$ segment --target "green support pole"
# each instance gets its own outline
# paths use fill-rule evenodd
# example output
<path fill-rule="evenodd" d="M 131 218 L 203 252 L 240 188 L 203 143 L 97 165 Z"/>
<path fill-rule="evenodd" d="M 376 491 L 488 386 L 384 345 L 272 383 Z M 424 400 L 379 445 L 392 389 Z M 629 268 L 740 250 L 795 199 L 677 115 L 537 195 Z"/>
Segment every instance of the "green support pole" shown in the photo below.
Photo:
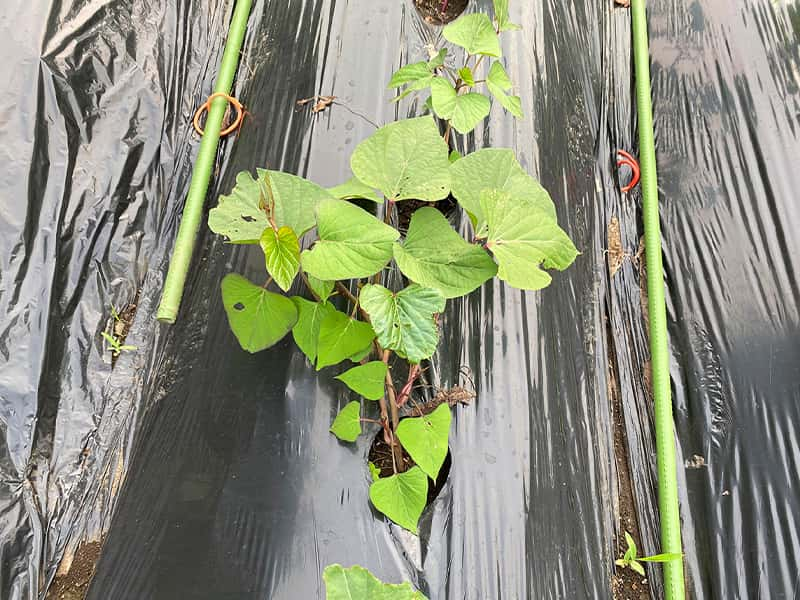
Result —
<path fill-rule="evenodd" d="M 219 96 L 212 101 L 205 125 L 205 132 L 202 138 L 182 216 L 157 315 L 159 321 L 171 324 L 175 322 L 180 305 L 186 279 L 203 213 L 203 206 L 211 177 L 228 100 Z M 214 93 L 230 94 L 237 67 L 251 9 L 252 0 L 238 0 L 234 11 Z"/>
<path fill-rule="evenodd" d="M 669 368 L 668 340 L 659 210 L 650 79 L 648 36 L 645 6 L 645 0 L 632 0 L 633 47 L 634 53 L 640 154 L 641 182 L 643 193 L 643 215 L 645 239 L 652 375 L 654 405 L 662 552 L 681 554 L 682 550 L 677 482 L 677 468 Z M 683 560 L 664 562 L 665 596 L 667 600 L 685 599 Z"/>

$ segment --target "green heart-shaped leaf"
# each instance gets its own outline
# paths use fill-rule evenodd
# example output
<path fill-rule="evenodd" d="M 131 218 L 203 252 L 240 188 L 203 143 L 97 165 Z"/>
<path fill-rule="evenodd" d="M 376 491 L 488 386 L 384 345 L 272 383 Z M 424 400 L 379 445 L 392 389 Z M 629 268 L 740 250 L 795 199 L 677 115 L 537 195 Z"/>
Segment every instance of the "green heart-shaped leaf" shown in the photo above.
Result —
<path fill-rule="evenodd" d="M 509 0 L 493 0 L 496 21 L 497 21 L 499 32 L 510 30 L 518 30 L 522 28 L 519 25 L 512 23 L 509 18 Z"/>
<path fill-rule="evenodd" d="M 332 304 L 324 302 L 312 302 L 300 297 L 291 297 L 298 310 L 298 319 L 292 330 L 294 340 L 297 345 L 313 365 L 317 356 L 320 326 L 321 322 L 328 316 L 336 312 Z"/>
<path fill-rule="evenodd" d="M 418 533 L 417 523 L 427 501 L 428 478 L 420 468 L 416 466 L 407 471 L 377 480 L 371 484 L 369 495 L 374 507 L 396 523 L 414 534 Z"/>
<path fill-rule="evenodd" d="M 260 244 L 265 256 L 267 271 L 282 290 L 288 291 L 299 270 L 300 252 L 299 240 L 291 228 L 285 226 L 276 231 L 270 227 L 264 230 L 260 240 Z"/>
<path fill-rule="evenodd" d="M 463 48 L 470 54 L 475 55 L 479 54 L 497 57 L 501 57 L 502 53 L 498 36 L 491 21 L 487 15 L 483 13 L 466 14 L 443 28 L 442 33 L 445 39 Z"/>
<path fill-rule="evenodd" d="M 434 110 L 439 117 L 450 121 L 452 125 L 459 133 L 466 134 L 473 130 L 479 122 L 489 115 L 491 107 L 489 99 L 482 95 L 477 93 L 458 94 L 455 89 L 448 81 L 441 77 L 437 77 L 431 83 L 432 102 Z"/>
<path fill-rule="evenodd" d="M 533 211 L 527 202 L 508 193 L 496 191 L 482 191 L 480 202 L 488 227 L 487 248 L 491 250 L 498 263 L 498 277 L 518 289 L 537 290 L 549 285 L 551 277 L 543 268 L 565 269 L 576 259 L 578 252 L 571 240 L 554 219 L 542 211 Z"/>
<path fill-rule="evenodd" d="M 238 274 L 228 274 L 222 281 L 221 288 L 224 307 L 226 311 L 231 329 L 244 350 L 253 353 L 263 350 L 277 343 L 291 330 L 298 318 L 298 313 L 294 303 L 284 296 L 270 292 L 252 283 Z"/>
<path fill-rule="evenodd" d="M 353 442 L 358 438 L 362 431 L 360 416 L 360 403 L 356 401 L 352 401 L 342 408 L 336 417 L 330 429 L 330 431 L 342 441 Z"/>
<path fill-rule="evenodd" d="M 417 210 L 412 216 L 405 242 L 394 244 L 394 257 L 401 271 L 411 280 L 421 285 L 439 290 L 445 298 L 452 298 L 464 295 L 474 290 L 497 273 L 497 266 L 488 254 L 479 246 L 467 243 L 450 225 L 446 218 L 436 209 L 431 207 L 424 207 Z"/>
<path fill-rule="evenodd" d="M 441 467 L 447 455 L 451 417 L 451 411 L 449 405 L 445 402 L 436 408 L 432 413 L 418 417 L 406 418 L 400 422 L 396 433 L 399 440 L 416 464 L 430 477 L 436 481 Z"/>
<path fill-rule="evenodd" d="M 370 344 L 375 337 L 375 333 L 369 323 L 358 321 L 339 311 L 335 311 L 322 319 L 320 325 L 317 354 L 317 370 L 336 364 L 348 358 L 361 351 Z"/>
<path fill-rule="evenodd" d="M 353 177 L 343 184 L 329 189 L 330 194 L 339 199 L 345 200 L 356 199 L 366 199 L 379 204 L 384 201 L 374 189 L 360 181 L 355 177 Z"/>
<path fill-rule="evenodd" d="M 374 329 L 382 346 L 395 351 L 399 355 L 413 363 L 417 363 L 432 356 L 438 344 L 438 331 L 433 315 L 443 311 L 446 301 L 438 290 L 413 284 L 395 294 L 383 286 L 370 284 L 362 288 L 360 296 L 361 305 L 369 315 Z"/>
<path fill-rule="evenodd" d="M 317 213 L 319 239 L 310 250 L 303 251 L 301 258 L 303 269 L 308 273 L 322 280 L 330 280 L 355 279 L 372 275 L 385 267 L 392 255 L 392 243 L 400 236 L 398 232 L 359 207 L 341 200 L 327 200 L 320 203 Z"/>
<path fill-rule="evenodd" d="M 390 200 L 415 199 L 425 201 L 436 201 L 447 197 L 450 190 L 448 147 L 440 135 L 433 117 L 427 116 L 395 122 L 380 128 L 369 138 L 359 144 L 351 158 L 351 165 L 354 175 L 365 184 L 378 189 Z"/>
<path fill-rule="evenodd" d="M 543 211 L 556 219 L 555 207 L 546 190 L 534 179 L 524 171 L 518 162 L 512 150 L 488 148 L 469 154 L 451 165 L 452 185 L 453 194 L 459 203 L 473 218 L 473 224 L 484 224 L 485 220 L 480 204 L 480 195 L 483 190 L 499 190 L 508 192 L 516 198 L 527 201 L 531 206 L 530 210 L 537 212 Z"/>
<path fill-rule="evenodd" d="M 384 382 L 387 372 L 387 365 L 381 361 L 373 361 L 352 368 L 338 376 L 336 378 L 344 383 L 353 391 L 370 400 L 377 400 L 383 397 L 384 393 Z"/>
<path fill-rule="evenodd" d="M 506 94 L 507 90 L 511 89 L 513 85 L 505 69 L 499 61 L 495 61 L 492 65 L 486 80 L 487 86 L 491 94 L 510 112 L 517 118 L 523 118 L 523 114 L 521 106 L 521 99 L 517 96 L 513 96 Z"/>

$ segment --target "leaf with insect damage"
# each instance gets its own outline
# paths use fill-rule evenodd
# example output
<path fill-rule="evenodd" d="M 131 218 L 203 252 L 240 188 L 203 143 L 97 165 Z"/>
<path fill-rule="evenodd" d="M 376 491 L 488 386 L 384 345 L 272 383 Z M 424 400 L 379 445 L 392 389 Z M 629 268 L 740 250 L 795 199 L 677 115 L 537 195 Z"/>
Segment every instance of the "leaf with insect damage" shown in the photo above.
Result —
<path fill-rule="evenodd" d="M 244 350 L 253 353 L 258 352 L 277 343 L 290 331 L 297 321 L 299 314 L 294 303 L 283 295 L 272 293 L 252 283 L 238 274 L 228 274 L 223 280 L 221 286 L 223 302 L 231 329 Z"/>
<path fill-rule="evenodd" d="M 250 244 L 259 243 L 263 231 L 270 226 L 269 215 L 271 215 L 275 224 L 278 228 L 286 226 L 292 229 L 299 237 L 315 225 L 314 210 L 321 200 L 334 198 L 326 190 L 307 180 L 287 173 L 257 169 L 258 179 L 254 179 L 248 171 L 241 172 L 237 175 L 236 184 L 230 195 L 221 195 L 217 206 L 210 211 L 208 221 L 210 229 L 216 233 L 225 236 L 233 243 Z"/>

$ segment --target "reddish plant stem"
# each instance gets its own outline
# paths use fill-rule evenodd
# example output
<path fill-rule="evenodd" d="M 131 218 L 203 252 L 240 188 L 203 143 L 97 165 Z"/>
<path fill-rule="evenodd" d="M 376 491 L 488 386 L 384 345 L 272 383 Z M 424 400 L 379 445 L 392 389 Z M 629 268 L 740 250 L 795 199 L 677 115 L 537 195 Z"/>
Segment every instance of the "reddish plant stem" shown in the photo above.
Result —
<path fill-rule="evenodd" d="M 408 400 L 412 391 L 413 385 L 420 373 L 420 369 L 418 364 L 412 364 L 408 376 L 407 380 L 397 397 L 397 401 L 398 407 L 402 407 Z"/>
<path fill-rule="evenodd" d="M 389 398 L 389 407 L 391 414 L 391 421 L 392 425 L 390 433 L 390 438 L 388 442 L 392 450 L 393 460 L 393 465 L 396 472 L 405 472 L 405 464 L 403 460 L 403 452 L 399 441 L 395 438 L 394 434 L 399 424 L 399 413 L 396 392 L 390 370 L 388 368 L 388 363 L 391 351 L 387 349 L 383 354 L 383 361 L 387 366 L 387 372 L 385 380 L 387 393 Z"/>

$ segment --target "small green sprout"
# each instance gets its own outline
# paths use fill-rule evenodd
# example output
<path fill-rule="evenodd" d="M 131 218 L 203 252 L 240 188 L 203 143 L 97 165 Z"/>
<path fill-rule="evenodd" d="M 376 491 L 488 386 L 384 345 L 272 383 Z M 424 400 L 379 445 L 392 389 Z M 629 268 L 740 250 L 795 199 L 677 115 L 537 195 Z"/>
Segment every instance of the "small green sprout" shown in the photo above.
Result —
<path fill-rule="evenodd" d="M 615 565 L 625 568 L 629 568 L 640 575 L 645 577 L 645 571 L 641 562 L 656 562 L 663 563 L 682 559 L 682 554 L 678 553 L 665 553 L 643 557 L 637 557 L 637 547 L 631 535 L 625 531 L 625 537 L 627 545 L 627 549 L 622 558 L 615 561 Z"/>
<path fill-rule="evenodd" d="M 115 322 L 120 322 L 121 318 L 119 314 L 113 305 L 112 304 L 110 308 L 111 312 L 111 315 Z"/>
<path fill-rule="evenodd" d="M 128 345 L 123 345 L 120 340 L 104 331 L 100 333 L 108 343 L 111 349 L 113 356 L 119 356 L 122 352 L 136 350 L 137 348 L 136 346 Z"/>

